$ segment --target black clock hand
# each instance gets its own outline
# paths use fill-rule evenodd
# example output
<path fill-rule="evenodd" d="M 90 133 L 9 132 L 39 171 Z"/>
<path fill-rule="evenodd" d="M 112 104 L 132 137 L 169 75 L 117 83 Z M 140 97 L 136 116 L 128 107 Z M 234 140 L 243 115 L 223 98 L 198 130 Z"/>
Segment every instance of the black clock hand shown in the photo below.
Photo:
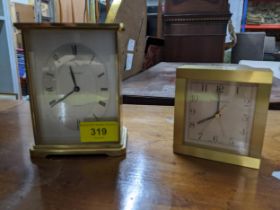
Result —
<path fill-rule="evenodd" d="M 74 87 L 72 91 L 71 91 L 61 98 L 56 100 L 54 100 L 49 103 L 51 107 L 53 107 L 57 104 L 61 102 L 67 98 L 69 96 L 75 92 L 79 92 L 80 90 L 79 86 L 77 86 L 76 81 L 73 70 L 71 66 L 69 66 L 71 77 L 74 84 Z"/>
<path fill-rule="evenodd" d="M 220 93 L 218 93 L 218 97 L 217 106 L 216 113 L 217 115 L 220 111 Z"/>
<path fill-rule="evenodd" d="M 218 93 L 218 97 L 216 110 L 215 114 L 211 116 L 201 120 L 197 122 L 197 124 L 201 124 L 201 123 L 205 122 L 214 118 L 219 118 L 221 114 L 220 113 L 221 109 L 220 111 L 220 94 L 218 91 L 217 95 Z"/>
<path fill-rule="evenodd" d="M 76 79 L 73 72 L 72 66 L 69 66 L 71 76 L 74 86 L 74 87 L 78 87 L 76 81 Z"/>
<path fill-rule="evenodd" d="M 201 124 L 201 123 L 205 122 L 214 118 L 216 118 L 216 113 L 215 115 L 205 118 L 197 122 L 197 124 Z"/>
<path fill-rule="evenodd" d="M 51 107 L 53 107 L 57 104 L 61 102 L 67 98 L 69 96 L 75 92 L 77 92 L 75 89 L 75 88 L 70 92 L 66 94 L 66 95 L 59 99 L 55 100 L 54 100 L 49 103 Z"/>

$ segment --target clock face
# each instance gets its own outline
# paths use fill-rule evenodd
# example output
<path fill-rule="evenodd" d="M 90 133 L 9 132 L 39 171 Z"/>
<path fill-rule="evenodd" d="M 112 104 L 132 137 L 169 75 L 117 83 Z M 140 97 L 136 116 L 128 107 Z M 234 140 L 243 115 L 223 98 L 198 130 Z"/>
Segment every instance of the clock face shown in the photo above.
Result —
<path fill-rule="evenodd" d="M 47 65 L 43 67 L 42 80 L 43 91 L 45 102 L 50 112 L 50 114 L 68 128 L 74 130 L 78 130 L 80 122 L 85 121 L 98 121 L 104 114 L 110 101 L 110 89 L 108 79 L 108 75 L 106 67 L 101 62 L 93 51 L 81 44 L 73 43 L 65 44 L 57 48 L 51 55 L 48 60 Z"/>
<path fill-rule="evenodd" d="M 188 84 L 187 93 L 185 135 L 185 143 L 189 143 L 204 146 L 227 150 L 237 154 L 248 155 L 250 142 L 251 133 L 254 115 L 256 99 L 257 85 L 249 84 L 226 82 L 205 81 L 193 80 L 189 80 Z"/>
<path fill-rule="evenodd" d="M 118 52 L 116 43 L 117 39 L 117 34 L 115 30 L 102 30 L 97 29 L 91 30 L 85 29 L 43 29 L 33 29 L 28 32 L 26 52 L 28 55 L 30 83 L 31 84 L 30 95 L 32 109 L 36 123 L 35 133 L 36 139 L 36 144 L 45 145 L 76 145 L 83 144 L 80 140 L 80 122 L 110 121 L 119 122 L 120 117 L 119 100 Z M 43 41 L 42 37 L 49 37 Z"/>

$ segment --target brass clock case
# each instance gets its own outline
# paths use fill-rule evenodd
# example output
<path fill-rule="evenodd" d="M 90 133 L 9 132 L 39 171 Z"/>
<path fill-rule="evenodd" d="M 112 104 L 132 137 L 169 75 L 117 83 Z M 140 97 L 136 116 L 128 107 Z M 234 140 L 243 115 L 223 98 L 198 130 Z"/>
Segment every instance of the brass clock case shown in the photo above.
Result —
<path fill-rule="evenodd" d="M 176 77 L 175 113 L 174 134 L 174 141 L 173 148 L 175 153 L 189 155 L 201 158 L 223 162 L 257 169 L 260 167 L 261 154 L 265 129 L 270 94 L 272 81 L 272 72 L 268 69 L 258 69 L 240 65 L 224 64 L 198 64 L 196 65 L 187 65 L 177 68 Z M 185 120 L 187 116 L 187 103 L 188 83 L 192 80 L 207 81 L 230 82 L 248 84 L 253 84 L 257 86 L 257 89 L 255 101 L 255 110 L 253 116 L 253 120 L 249 145 L 249 150 L 248 155 L 242 155 L 223 149 L 210 147 L 187 143 L 185 141 Z"/>
<path fill-rule="evenodd" d="M 50 24 L 46 23 L 36 24 L 22 23 L 24 24 L 14 24 L 18 29 L 22 30 L 24 47 L 25 51 L 26 65 L 30 95 L 30 103 L 35 144 L 31 150 L 31 155 L 36 156 L 58 155 L 89 154 L 105 154 L 115 156 L 126 154 L 127 129 L 122 126 L 121 113 L 120 105 L 123 103 L 120 94 L 120 83 L 121 79 L 119 75 L 119 56 L 117 43 L 118 37 L 118 33 L 123 30 L 123 24 Z M 114 93 L 111 97 L 114 104 L 114 116 L 110 118 L 108 116 L 104 121 L 110 121 L 111 119 L 118 123 L 119 134 L 118 138 L 111 141 L 83 143 L 76 138 L 79 136 L 78 131 L 75 131 L 75 137 L 68 135 L 70 139 L 74 139 L 71 143 L 67 144 L 67 136 L 60 136 L 63 141 L 51 137 L 51 135 L 46 137 L 47 129 L 43 130 L 46 124 L 52 124 L 48 121 L 44 122 L 44 116 L 49 115 L 40 113 L 47 110 L 42 107 L 40 100 L 41 100 L 42 94 L 36 90 L 38 87 L 38 81 L 36 84 L 36 79 L 38 79 L 37 71 L 42 71 L 42 68 L 35 65 L 36 61 L 32 56 L 32 51 L 39 42 L 34 41 L 31 34 L 39 32 L 40 33 L 47 32 L 47 34 L 55 34 L 58 32 L 63 32 L 63 37 L 59 37 L 67 40 L 73 37 L 83 37 L 80 33 L 86 34 L 87 37 L 91 37 L 94 39 L 97 33 L 110 33 L 114 40 L 110 40 L 111 45 L 110 46 L 113 63 L 110 64 L 113 70 L 109 69 L 114 73 L 110 80 L 115 82 Z M 56 35 L 51 35 L 51 37 L 41 37 L 43 43 L 44 42 L 49 43 L 50 48 L 59 49 L 63 44 L 60 45 L 55 42 Z M 91 45 L 88 38 L 86 41 L 81 38 L 76 38 L 85 46 Z M 102 35 L 100 36 L 101 40 L 95 40 L 96 43 L 102 42 Z M 102 52 L 105 56 L 102 60 L 106 60 L 106 53 Z M 98 50 L 102 50 L 102 45 L 100 44 Z M 75 92 L 81 91 L 75 86 L 76 87 Z M 57 103 L 52 106 L 54 106 L 61 101 L 57 100 Z M 54 131 L 50 130 L 48 131 L 51 133 Z M 38 50 L 40 47 L 36 46 Z M 40 49 L 43 51 L 46 49 Z M 57 141 L 59 143 L 53 143 Z"/>

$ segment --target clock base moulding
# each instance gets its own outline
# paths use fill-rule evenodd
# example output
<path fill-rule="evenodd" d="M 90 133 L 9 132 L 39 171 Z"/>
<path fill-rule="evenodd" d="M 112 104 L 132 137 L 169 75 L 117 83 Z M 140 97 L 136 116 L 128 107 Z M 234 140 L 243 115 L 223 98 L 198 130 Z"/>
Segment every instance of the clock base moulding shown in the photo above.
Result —
<path fill-rule="evenodd" d="M 30 151 L 31 156 L 34 157 L 42 157 L 44 158 L 48 156 L 57 155 L 99 155 L 101 154 L 111 156 L 120 156 L 125 155 L 126 151 L 127 142 L 128 136 L 126 127 L 122 128 L 121 136 L 121 140 L 119 144 L 111 144 L 105 143 L 93 144 L 89 146 L 88 143 L 85 147 L 85 145 L 34 145 L 32 149 Z"/>
<path fill-rule="evenodd" d="M 215 151 L 203 148 L 194 147 L 190 146 L 186 146 L 183 148 L 180 146 L 174 145 L 174 152 L 178 154 L 185 154 L 191 156 L 214 161 L 236 165 L 254 169 L 259 169 L 260 167 L 261 160 L 258 158 L 256 158 L 245 156 L 234 154 L 227 153 L 219 151 Z"/>

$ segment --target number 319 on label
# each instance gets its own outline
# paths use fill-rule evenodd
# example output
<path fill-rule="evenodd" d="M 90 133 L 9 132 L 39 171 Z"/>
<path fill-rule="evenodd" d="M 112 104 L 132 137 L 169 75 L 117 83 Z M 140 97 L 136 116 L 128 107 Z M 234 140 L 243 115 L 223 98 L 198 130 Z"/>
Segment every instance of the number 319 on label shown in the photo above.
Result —
<path fill-rule="evenodd" d="M 110 121 L 108 122 L 80 122 L 80 141 L 83 142 L 118 142 L 119 140 L 119 123 Z"/>

